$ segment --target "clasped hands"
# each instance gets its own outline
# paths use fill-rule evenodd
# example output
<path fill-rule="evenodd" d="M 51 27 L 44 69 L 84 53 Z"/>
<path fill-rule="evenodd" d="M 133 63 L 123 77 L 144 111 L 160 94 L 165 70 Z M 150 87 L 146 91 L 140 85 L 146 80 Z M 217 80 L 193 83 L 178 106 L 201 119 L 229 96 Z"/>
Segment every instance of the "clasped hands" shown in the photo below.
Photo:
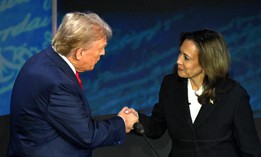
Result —
<path fill-rule="evenodd" d="M 118 113 L 118 117 L 119 116 L 124 120 L 126 133 L 129 133 L 132 129 L 133 131 L 133 126 L 137 121 L 138 123 L 139 119 L 138 112 L 136 111 L 132 108 L 125 107 Z"/>

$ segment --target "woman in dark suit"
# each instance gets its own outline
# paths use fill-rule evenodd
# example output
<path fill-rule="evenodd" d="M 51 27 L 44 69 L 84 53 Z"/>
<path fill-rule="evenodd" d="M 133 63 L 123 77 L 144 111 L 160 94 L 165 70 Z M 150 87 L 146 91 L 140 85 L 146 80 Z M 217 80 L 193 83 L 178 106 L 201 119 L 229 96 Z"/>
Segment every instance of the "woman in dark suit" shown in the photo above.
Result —
<path fill-rule="evenodd" d="M 178 57 L 177 64 L 173 74 L 166 75 L 163 80 L 161 86 L 158 103 L 154 106 L 151 117 L 139 112 L 139 121 L 144 127 L 146 135 L 151 138 L 158 138 L 162 136 L 167 128 L 172 142 L 172 148 L 169 157 L 261 157 L 261 148 L 254 122 L 251 107 L 249 103 L 250 98 L 246 90 L 235 81 L 229 77 L 230 56 L 222 35 L 212 30 L 206 29 L 196 31 L 183 33 L 180 38 L 180 52 Z"/>

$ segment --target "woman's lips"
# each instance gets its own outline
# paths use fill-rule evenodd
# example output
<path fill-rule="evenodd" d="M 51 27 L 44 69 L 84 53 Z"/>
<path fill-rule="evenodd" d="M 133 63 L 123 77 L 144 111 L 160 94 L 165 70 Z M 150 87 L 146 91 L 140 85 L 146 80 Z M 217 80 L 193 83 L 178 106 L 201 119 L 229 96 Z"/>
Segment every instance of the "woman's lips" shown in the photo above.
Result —
<path fill-rule="evenodd" d="M 183 71 L 183 69 L 182 68 L 178 68 L 178 71 Z"/>

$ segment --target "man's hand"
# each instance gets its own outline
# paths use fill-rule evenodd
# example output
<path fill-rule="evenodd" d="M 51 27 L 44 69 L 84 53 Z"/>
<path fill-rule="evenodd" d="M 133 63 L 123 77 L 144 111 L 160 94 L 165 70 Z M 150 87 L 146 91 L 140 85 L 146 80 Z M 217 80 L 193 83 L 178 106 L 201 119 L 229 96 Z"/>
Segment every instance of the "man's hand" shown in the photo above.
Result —
<path fill-rule="evenodd" d="M 126 133 L 129 133 L 133 128 L 134 123 L 138 122 L 138 114 L 134 109 L 126 107 L 125 107 L 118 113 L 118 117 L 119 115 L 124 121 L 125 125 Z"/>

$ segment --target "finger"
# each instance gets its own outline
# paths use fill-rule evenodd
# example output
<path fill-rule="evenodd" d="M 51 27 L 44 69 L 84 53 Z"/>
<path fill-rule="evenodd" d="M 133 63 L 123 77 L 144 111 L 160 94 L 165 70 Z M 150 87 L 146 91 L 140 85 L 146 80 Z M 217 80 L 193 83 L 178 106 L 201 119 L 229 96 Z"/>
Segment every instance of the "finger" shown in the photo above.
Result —
<path fill-rule="evenodd" d="M 122 108 L 121 112 L 126 113 L 126 110 L 127 112 L 129 108 L 125 106 L 125 107 Z"/>
<path fill-rule="evenodd" d="M 130 113 L 130 109 L 128 108 L 126 108 L 124 112 L 125 113 L 127 114 Z"/>
<path fill-rule="evenodd" d="M 130 111 L 128 112 L 130 112 L 137 116 L 138 117 L 139 117 L 138 112 L 132 108 L 127 109 Z"/>

